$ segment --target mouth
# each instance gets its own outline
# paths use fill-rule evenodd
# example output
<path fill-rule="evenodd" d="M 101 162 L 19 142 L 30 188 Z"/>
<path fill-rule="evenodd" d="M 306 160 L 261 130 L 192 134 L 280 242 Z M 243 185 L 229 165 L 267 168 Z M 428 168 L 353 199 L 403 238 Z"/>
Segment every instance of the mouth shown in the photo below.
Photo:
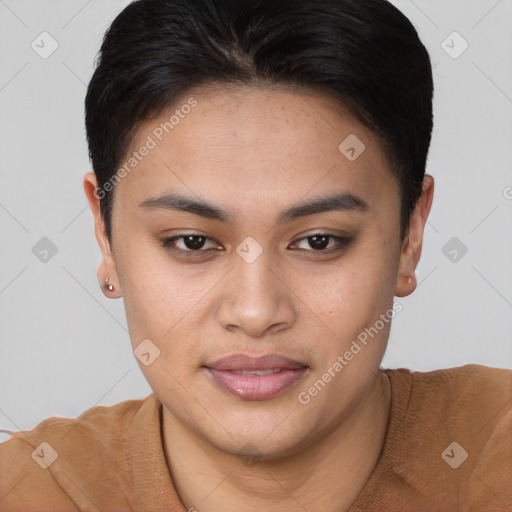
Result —
<path fill-rule="evenodd" d="M 203 367 L 217 386 L 224 391 L 239 398 L 246 400 L 266 400 L 282 393 L 303 379 L 309 370 L 308 366 L 293 359 L 273 354 L 257 357 L 252 357 L 245 354 L 236 354 L 207 364 Z"/>

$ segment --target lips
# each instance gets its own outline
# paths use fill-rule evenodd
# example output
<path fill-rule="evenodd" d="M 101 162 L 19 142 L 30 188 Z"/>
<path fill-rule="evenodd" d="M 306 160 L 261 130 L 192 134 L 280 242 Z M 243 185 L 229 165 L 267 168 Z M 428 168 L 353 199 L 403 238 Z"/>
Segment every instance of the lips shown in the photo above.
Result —
<path fill-rule="evenodd" d="M 208 363 L 204 367 L 217 386 L 231 394 L 245 400 L 265 400 L 280 394 L 303 378 L 310 368 L 297 360 L 275 354 L 271 354 L 258 357 L 252 357 L 245 354 L 236 354 Z"/>
<path fill-rule="evenodd" d="M 232 371 L 241 371 L 283 369 L 298 369 L 304 367 L 305 365 L 296 360 L 275 354 L 271 354 L 257 357 L 252 357 L 245 354 L 236 354 L 215 361 L 206 365 L 207 367 L 221 371 L 225 370 Z"/>

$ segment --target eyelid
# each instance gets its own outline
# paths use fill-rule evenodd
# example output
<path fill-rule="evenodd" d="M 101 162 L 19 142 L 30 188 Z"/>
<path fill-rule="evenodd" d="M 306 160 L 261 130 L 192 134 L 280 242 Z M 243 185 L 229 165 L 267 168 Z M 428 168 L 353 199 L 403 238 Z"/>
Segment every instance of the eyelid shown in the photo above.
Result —
<path fill-rule="evenodd" d="M 193 236 L 202 237 L 208 241 L 212 242 L 218 246 L 222 245 L 217 242 L 217 241 L 210 237 L 201 233 L 189 232 L 191 233 L 182 233 L 171 237 L 167 237 L 163 239 L 161 244 L 165 249 L 170 250 L 176 253 L 181 254 L 190 255 L 192 256 L 196 254 L 207 253 L 213 249 L 202 249 L 194 250 L 190 249 L 186 250 L 177 248 L 172 245 L 181 239 L 182 240 L 187 237 Z"/>
<path fill-rule="evenodd" d="M 291 244 L 295 245 L 303 241 L 316 236 L 322 236 L 330 239 L 336 242 L 337 246 L 333 247 L 329 249 L 322 250 L 306 249 L 301 249 L 307 252 L 320 255 L 322 254 L 327 255 L 344 249 L 354 241 L 354 237 L 346 235 L 336 235 L 336 234 L 324 231 L 317 231 L 303 236 Z"/>
<path fill-rule="evenodd" d="M 333 248 L 323 250 L 305 249 L 299 249 L 299 250 L 321 255 L 325 255 L 340 251 L 348 247 L 353 241 L 355 237 L 342 234 L 336 234 L 325 231 L 318 230 L 302 236 L 294 241 L 291 245 L 294 246 L 307 239 L 316 236 L 324 236 L 335 241 L 337 245 Z M 195 250 L 191 249 L 185 250 L 174 247 L 172 244 L 181 239 L 191 236 L 201 237 L 220 246 L 220 244 L 214 239 L 201 233 L 189 232 L 191 233 L 183 233 L 163 239 L 162 245 L 165 249 L 170 250 L 176 253 L 192 257 L 198 255 L 211 253 L 212 249 L 203 249 L 203 248 Z"/>

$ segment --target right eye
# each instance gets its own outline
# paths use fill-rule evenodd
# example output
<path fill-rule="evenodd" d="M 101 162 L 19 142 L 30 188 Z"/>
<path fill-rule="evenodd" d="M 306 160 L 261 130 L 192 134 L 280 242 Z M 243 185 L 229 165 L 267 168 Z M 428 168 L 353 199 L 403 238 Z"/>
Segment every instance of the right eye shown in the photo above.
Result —
<path fill-rule="evenodd" d="M 202 250 L 206 242 L 209 241 L 213 243 L 217 249 L 220 246 L 212 239 L 204 235 L 193 233 L 188 234 L 183 234 L 163 239 L 161 244 L 164 248 L 185 256 L 190 257 L 198 256 L 201 253 L 209 252 L 213 249 Z M 181 242 L 181 247 L 176 246 Z"/>

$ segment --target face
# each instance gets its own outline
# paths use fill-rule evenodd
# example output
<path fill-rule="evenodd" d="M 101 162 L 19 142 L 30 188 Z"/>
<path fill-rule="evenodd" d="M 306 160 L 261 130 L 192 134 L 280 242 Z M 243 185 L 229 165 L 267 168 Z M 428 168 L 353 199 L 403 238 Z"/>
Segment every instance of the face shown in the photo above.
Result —
<path fill-rule="evenodd" d="M 94 177 L 89 175 L 88 197 L 96 219 L 96 233 L 105 256 L 98 275 L 108 276 L 124 299 L 133 350 L 145 353 L 140 368 L 169 415 L 192 434 L 227 453 L 236 453 L 249 442 L 259 453 L 277 456 L 290 453 L 326 435 L 350 417 L 372 386 L 384 353 L 393 315 L 393 295 L 408 295 L 415 284 L 405 284 L 418 260 L 425 210 L 411 224 L 413 245 L 399 238 L 400 191 L 376 137 L 323 93 L 221 87 L 195 90 L 158 118 L 141 126 L 124 162 L 129 170 L 115 187 L 112 222 L 113 238 L 110 252 L 102 227 L 97 201 L 92 194 Z"/>

